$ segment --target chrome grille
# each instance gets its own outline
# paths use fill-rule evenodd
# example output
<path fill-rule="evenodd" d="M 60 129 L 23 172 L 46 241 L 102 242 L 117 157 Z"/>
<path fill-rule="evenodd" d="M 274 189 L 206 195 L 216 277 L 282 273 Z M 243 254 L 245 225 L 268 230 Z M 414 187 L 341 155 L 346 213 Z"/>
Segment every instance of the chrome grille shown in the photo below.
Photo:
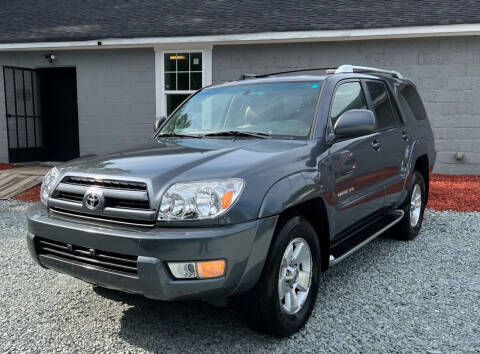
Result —
<path fill-rule="evenodd" d="M 115 197 L 105 197 L 105 207 L 119 208 L 132 209 L 141 209 L 146 210 L 150 209 L 150 204 L 148 200 L 135 200 L 123 199 Z M 55 196 L 55 198 L 68 201 L 74 202 L 78 202 L 83 203 L 84 193 L 80 192 L 71 192 L 59 191 Z"/>
<path fill-rule="evenodd" d="M 123 181 L 107 179 L 98 180 L 98 179 L 84 177 L 66 176 L 62 181 L 62 183 L 72 184 L 81 186 L 92 187 L 111 188 L 113 189 L 124 190 L 147 191 L 147 187 L 145 183 L 141 182 Z"/>
<path fill-rule="evenodd" d="M 123 221 L 131 221 L 137 224 L 152 226 L 154 222 L 156 211 L 151 207 L 146 183 L 142 182 L 107 179 L 97 179 L 88 177 L 66 176 L 59 183 L 49 199 L 48 206 L 53 210 L 67 212 L 71 215 L 76 214 L 83 217 L 91 216 L 96 218 L 113 222 Z M 101 201 L 101 207 L 94 209 L 87 208 L 84 204 L 84 199 L 87 194 L 92 192 L 100 195 Z"/>

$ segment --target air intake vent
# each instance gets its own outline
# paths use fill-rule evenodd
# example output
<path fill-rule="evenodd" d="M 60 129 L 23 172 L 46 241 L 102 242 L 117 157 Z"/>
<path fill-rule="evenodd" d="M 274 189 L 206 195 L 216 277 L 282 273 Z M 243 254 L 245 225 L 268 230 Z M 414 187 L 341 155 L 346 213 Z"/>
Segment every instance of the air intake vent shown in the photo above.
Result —
<path fill-rule="evenodd" d="M 83 200 L 83 194 L 73 193 L 66 192 L 62 191 L 60 191 L 56 196 L 56 198 L 64 200 L 78 202 L 82 202 Z"/>
<path fill-rule="evenodd" d="M 59 258 L 99 268 L 106 269 L 119 273 L 133 275 L 137 275 L 137 256 L 126 255 L 93 249 L 45 239 L 37 237 L 36 242 L 37 254 L 55 258 Z"/>
<path fill-rule="evenodd" d="M 124 199 L 110 198 L 106 198 L 106 206 L 114 208 L 136 209 L 146 210 L 150 209 L 149 201 L 132 200 Z"/>

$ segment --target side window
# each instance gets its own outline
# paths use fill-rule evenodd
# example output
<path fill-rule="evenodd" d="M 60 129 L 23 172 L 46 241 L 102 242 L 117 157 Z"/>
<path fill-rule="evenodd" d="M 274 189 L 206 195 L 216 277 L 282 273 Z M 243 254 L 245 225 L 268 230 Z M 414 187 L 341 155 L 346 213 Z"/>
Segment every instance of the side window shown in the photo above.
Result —
<path fill-rule="evenodd" d="M 398 87 L 399 96 L 398 94 L 400 100 L 402 104 L 407 110 L 407 112 L 418 120 L 423 120 L 427 119 L 427 117 L 423 104 L 419 95 L 417 91 L 413 85 L 407 84 L 403 84 Z"/>
<path fill-rule="evenodd" d="M 382 129 L 394 126 L 395 122 L 395 117 L 393 109 L 384 83 L 380 82 L 368 81 L 366 83 L 371 98 L 374 111 L 376 117 L 377 125 L 377 129 Z"/>
<path fill-rule="evenodd" d="M 341 85 L 336 89 L 332 102 L 330 113 L 330 118 L 332 122 L 332 126 L 334 126 L 338 118 L 345 112 L 352 109 L 368 109 L 364 93 L 361 86 L 359 82 L 348 82 Z"/>

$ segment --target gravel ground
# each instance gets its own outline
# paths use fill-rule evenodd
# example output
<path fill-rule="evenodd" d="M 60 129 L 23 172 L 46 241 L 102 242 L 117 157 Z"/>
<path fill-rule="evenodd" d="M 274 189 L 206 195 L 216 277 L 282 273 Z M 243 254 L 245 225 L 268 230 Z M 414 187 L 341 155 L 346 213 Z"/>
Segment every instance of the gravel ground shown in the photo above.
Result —
<path fill-rule="evenodd" d="M 132 352 L 155 351 L 183 352 L 308 351 L 357 351 L 364 352 L 381 351 L 480 352 L 480 263 L 480 213 L 464 213 L 427 211 L 423 231 L 415 241 L 405 242 L 379 238 L 323 275 L 316 308 L 306 327 L 299 333 L 287 339 L 279 339 L 251 331 L 231 308 L 216 308 L 199 302 L 167 303 L 149 300 L 142 297 L 96 288 L 75 279 L 43 269 L 33 263 L 26 250 L 24 209 L 28 206 L 19 202 L 0 202 L 0 257 L 2 261 L 0 272 L 0 352 L 34 351 L 39 352 L 63 351 L 68 352 Z"/>

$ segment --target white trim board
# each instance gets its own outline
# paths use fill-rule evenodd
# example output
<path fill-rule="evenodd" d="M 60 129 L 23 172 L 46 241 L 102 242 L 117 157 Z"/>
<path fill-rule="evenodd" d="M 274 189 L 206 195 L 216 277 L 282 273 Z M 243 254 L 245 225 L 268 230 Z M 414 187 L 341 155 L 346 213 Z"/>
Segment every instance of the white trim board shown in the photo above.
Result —
<path fill-rule="evenodd" d="M 417 26 L 385 28 L 343 30 L 331 30 L 284 32 L 272 32 L 241 34 L 201 36 L 169 37 L 159 37 L 119 39 L 102 39 L 86 41 L 48 42 L 24 43 L 12 43 L 0 44 L 0 51 L 27 50 L 96 49 L 140 47 L 149 47 L 160 45 L 166 49 L 182 46 L 187 47 L 191 46 L 220 44 L 225 45 L 261 43 L 303 42 L 314 41 L 330 41 L 363 40 L 389 38 L 408 38 L 480 35 L 480 24 L 455 24 L 451 25 Z"/>
<path fill-rule="evenodd" d="M 167 116 L 166 107 L 166 94 L 164 78 L 164 54 L 174 51 L 177 52 L 202 52 L 202 88 L 212 84 L 212 45 L 205 45 L 202 47 L 197 46 L 187 47 L 182 47 L 174 46 L 176 47 L 156 46 L 154 47 L 155 55 L 155 84 L 156 106 L 156 116 Z M 185 94 L 191 94 L 197 90 L 185 91 L 176 91 L 169 91 L 170 93 Z"/>

